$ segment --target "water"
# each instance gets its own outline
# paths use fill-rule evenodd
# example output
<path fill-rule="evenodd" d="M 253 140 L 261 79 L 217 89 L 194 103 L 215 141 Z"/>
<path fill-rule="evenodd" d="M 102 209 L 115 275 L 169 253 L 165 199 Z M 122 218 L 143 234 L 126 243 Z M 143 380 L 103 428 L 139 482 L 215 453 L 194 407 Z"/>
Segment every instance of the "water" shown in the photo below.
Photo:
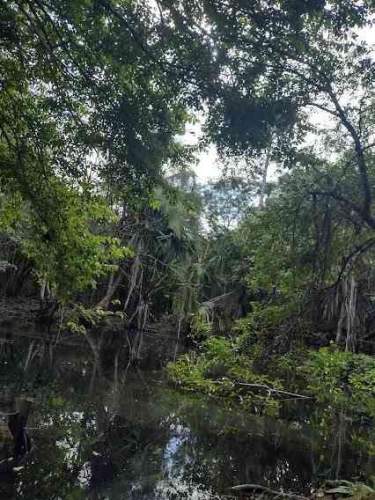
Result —
<path fill-rule="evenodd" d="M 102 370 L 94 369 L 88 353 L 70 349 L 55 353 L 54 368 L 48 367 L 48 355 L 43 364 L 36 357 L 25 373 L 23 369 L 29 349 L 25 346 L 12 352 L 3 352 L 1 370 L 3 410 L 10 406 L 12 397 L 26 396 L 33 399 L 33 409 L 28 421 L 28 433 L 32 442 L 32 451 L 15 465 L 15 470 L 0 471 L 0 497 L 12 499 L 143 499 L 197 499 L 228 498 L 231 486 L 244 483 L 263 484 L 274 489 L 306 494 L 325 478 L 368 479 L 374 472 L 374 460 L 369 453 L 371 429 L 365 421 L 361 427 L 353 426 L 348 415 L 333 415 L 328 408 L 301 407 L 300 402 L 284 410 L 284 419 L 274 419 L 251 415 L 239 409 L 228 409 L 224 402 L 177 391 L 166 383 L 161 371 L 115 370 L 110 366 Z M 3 437 L 2 458 L 6 460 L 9 450 Z"/>

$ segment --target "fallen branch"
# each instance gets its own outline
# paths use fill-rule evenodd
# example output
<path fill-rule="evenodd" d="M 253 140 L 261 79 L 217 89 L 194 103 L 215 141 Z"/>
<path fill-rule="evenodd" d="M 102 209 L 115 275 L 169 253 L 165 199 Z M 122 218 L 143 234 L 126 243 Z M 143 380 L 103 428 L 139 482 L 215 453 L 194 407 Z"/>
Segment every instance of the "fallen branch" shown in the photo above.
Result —
<path fill-rule="evenodd" d="M 308 500 L 307 497 L 302 496 L 297 494 L 290 493 L 286 493 L 281 491 L 272 490 L 272 489 L 265 486 L 260 485 L 256 484 L 242 484 L 229 488 L 233 491 L 242 492 L 246 491 L 259 490 L 270 495 L 278 497 L 288 498 L 296 500 Z"/>
<path fill-rule="evenodd" d="M 291 392 L 273 388 L 268 386 L 264 384 L 255 384 L 239 382 L 235 382 L 236 385 L 244 386 L 253 388 L 257 388 L 264 389 L 270 392 L 271 393 L 281 394 L 289 396 L 291 396 L 294 398 L 309 399 L 313 399 L 313 397 Z"/>
<path fill-rule="evenodd" d="M 274 388 L 264 384 L 247 383 L 234 381 L 230 381 L 232 385 L 238 385 L 253 388 L 257 388 L 266 390 L 271 393 L 282 394 L 288 396 L 292 397 L 287 399 L 315 399 L 311 396 L 308 396 L 279 389 Z M 210 382 L 217 384 L 224 384 L 224 381 L 220 380 L 213 380 Z"/>

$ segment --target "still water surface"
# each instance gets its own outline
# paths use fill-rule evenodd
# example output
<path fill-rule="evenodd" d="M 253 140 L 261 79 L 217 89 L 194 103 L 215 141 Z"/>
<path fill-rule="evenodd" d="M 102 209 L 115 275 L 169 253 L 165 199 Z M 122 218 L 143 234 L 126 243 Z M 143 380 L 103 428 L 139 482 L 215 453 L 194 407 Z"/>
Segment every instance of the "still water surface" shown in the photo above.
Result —
<path fill-rule="evenodd" d="M 307 494 L 312 487 L 326 478 L 366 479 L 374 473 L 374 462 L 369 453 L 369 429 L 365 421 L 361 427 L 353 426 L 348 415 L 332 415 L 329 410 L 303 407 L 300 401 L 285 409 L 283 418 L 277 419 L 251 415 L 239 408 L 230 409 L 221 401 L 177 391 L 166 383 L 161 372 L 146 372 L 132 369 L 93 376 L 92 365 L 80 358 L 79 362 L 66 352 L 54 369 L 32 369 L 23 374 L 18 358 L 1 358 L 2 394 L 33 397 L 33 409 L 28 422 L 28 432 L 32 441 L 32 451 L 15 470 L 0 473 L 0 498 L 19 499 L 135 499 L 202 499 L 225 498 L 231 486 L 244 483 L 256 483 L 279 489 Z M 13 367 L 15 372 L 13 379 L 8 378 Z"/>

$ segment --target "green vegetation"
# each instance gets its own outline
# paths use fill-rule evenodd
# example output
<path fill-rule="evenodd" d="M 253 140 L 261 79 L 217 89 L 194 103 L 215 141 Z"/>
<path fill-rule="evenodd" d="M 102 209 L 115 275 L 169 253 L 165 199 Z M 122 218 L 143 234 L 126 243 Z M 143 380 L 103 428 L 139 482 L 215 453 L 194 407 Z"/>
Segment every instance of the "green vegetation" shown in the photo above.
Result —
<path fill-rule="evenodd" d="M 258 414 L 279 415 L 286 399 L 302 399 L 338 415 L 347 411 L 354 422 L 375 424 L 375 206 L 375 145 L 374 141 L 375 67 L 372 40 L 375 9 L 373 1 L 335 0 L 215 1 L 177 0 L 0 0 L 0 291 L 6 303 L 11 298 L 40 301 L 40 313 L 51 339 L 85 337 L 98 365 L 103 345 L 112 365 L 131 362 L 167 365 L 168 379 L 182 389 L 210 394 L 230 407 L 239 405 Z M 208 146 L 216 150 L 222 177 L 203 182 L 194 168 Z M 155 355 L 162 336 L 170 335 L 169 351 L 162 361 Z M 197 139 L 189 142 L 186 131 L 192 126 Z"/>
<path fill-rule="evenodd" d="M 139 332 L 166 324 L 194 346 L 194 350 L 168 369 L 175 381 L 213 393 L 249 400 L 266 396 L 234 387 L 236 383 L 257 383 L 292 391 L 302 387 L 316 395 L 323 380 L 332 405 L 340 402 L 342 376 L 360 411 L 373 413 L 365 399 L 373 392 L 373 260 L 375 218 L 373 214 L 374 165 L 373 144 L 374 71 L 371 45 L 362 35 L 370 29 L 373 7 L 368 2 L 274 2 L 266 9 L 262 3 L 217 5 L 161 0 L 156 4 L 135 1 L 8 2 L 1 1 L 2 32 L 0 114 L 0 224 L 4 296 L 15 295 L 41 287 L 40 298 L 56 304 L 52 311 L 61 326 L 77 333 L 99 325 L 105 309 Z M 210 143 L 215 145 L 224 168 L 222 178 L 202 185 L 191 170 L 201 148 Z M 187 123 L 201 120 L 202 138 L 192 146 L 181 138 Z M 142 337 L 131 350 L 133 358 L 142 359 Z"/>

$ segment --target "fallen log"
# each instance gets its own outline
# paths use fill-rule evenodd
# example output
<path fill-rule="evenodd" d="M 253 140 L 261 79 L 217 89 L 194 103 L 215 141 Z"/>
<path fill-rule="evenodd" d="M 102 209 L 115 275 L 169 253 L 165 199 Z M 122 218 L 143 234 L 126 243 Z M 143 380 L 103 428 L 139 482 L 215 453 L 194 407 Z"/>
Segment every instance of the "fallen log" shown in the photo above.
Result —
<path fill-rule="evenodd" d="M 271 387 L 264 384 L 258 384 L 239 382 L 235 382 L 236 385 L 244 386 L 253 388 L 257 388 L 266 390 L 272 393 L 280 394 L 293 397 L 295 398 L 306 399 L 313 399 L 313 397 L 300 394 L 282 390 Z"/>

